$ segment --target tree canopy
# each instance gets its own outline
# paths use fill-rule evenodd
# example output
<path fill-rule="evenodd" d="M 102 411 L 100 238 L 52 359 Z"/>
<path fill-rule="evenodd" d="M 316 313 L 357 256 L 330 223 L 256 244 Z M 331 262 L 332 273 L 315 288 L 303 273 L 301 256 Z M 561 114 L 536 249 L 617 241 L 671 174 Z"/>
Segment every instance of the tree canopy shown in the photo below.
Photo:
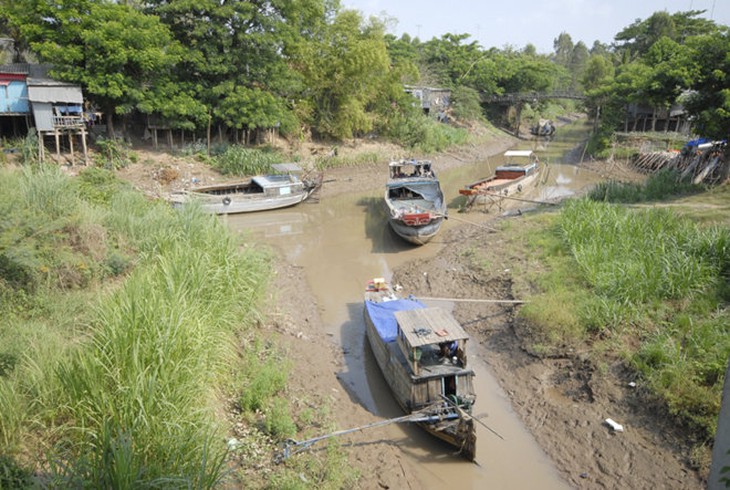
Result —
<path fill-rule="evenodd" d="M 681 101 L 695 118 L 697 130 L 718 137 L 728 134 L 727 70 L 728 28 L 701 17 L 702 11 L 657 12 L 620 30 L 611 46 L 595 41 L 590 48 L 563 31 L 554 40 L 553 53 L 540 55 L 531 43 L 521 50 L 484 48 L 468 34 L 450 33 L 424 42 L 405 33 L 400 39 L 386 32 L 392 18 L 364 18 L 358 11 L 343 9 L 338 0 L 157 0 L 118 2 L 106 0 L 0 0 L 0 31 L 15 41 L 12 59 L 19 62 L 24 54 L 53 65 L 53 77 L 82 85 L 86 96 L 112 120 L 117 115 L 140 113 L 165 122 L 169 127 L 198 130 L 214 123 L 232 131 L 278 128 L 285 134 L 311 133 L 339 140 L 377 131 L 383 134 L 399 134 L 392 126 L 420 113 L 403 84 L 449 88 L 461 105 L 459 113 L 475 118 L 480 97 L 510 93 L 565 91 L 586 92 L 588 110 L 598 114 L 601 105 L 604 124 L 617 125 L 630 104 L 641 102 L 662 109 Z"/>

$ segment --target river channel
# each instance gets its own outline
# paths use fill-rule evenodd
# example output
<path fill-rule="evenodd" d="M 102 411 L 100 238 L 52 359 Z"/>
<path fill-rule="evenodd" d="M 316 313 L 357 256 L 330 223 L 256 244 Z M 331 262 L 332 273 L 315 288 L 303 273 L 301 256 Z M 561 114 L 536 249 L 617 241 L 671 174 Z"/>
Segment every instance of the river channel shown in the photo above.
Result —
<path fill-rule="evenodd" d="M 443 239 L 451 227 L 470 226 L 467 221 L 479 224 L 493 219 L 497 211 L 458 213 L 458 206 L 463 202 L 457 190 L 472 181 L 491 174 L 494 167 L 502 162 L 499 154 L 484 161 L 469 163 L 445 172 L 438 172 L 438 160 L 434 160 L 451 216 L 435 239 L 420 248 L 404 242 L 389 230 L 382 208 L 382 196 L 387 174 L 386 165 L 372 178 L 383 182 L 377 189 L 361 193 L 340 195 L 278 211 L 227 216 L 228 227 L 237 232 L 247 232 L 275 248 L 291 263 L 302 268 L 317 300 L 325 333 L 340 345 L 345 355 L 345 367 L 338 377 L 350 394 L 372 413 L 383 419 L 403 414 L 392 398 L 365 340 L 362 302 L 365 283 L 375 277 L 390 278 L 393 270 L 406 263 L 436 256 L 447 244 Z M 569 488 L 512 409 L 508 397 L 491 374 L 483 361 L 471 362 L 476 375 L 477 402 L 474 413 L 488 413 L 488 426 L 500 433 L 504 441 L 482 426 L 478 426 L 477 458 L 474 465 L 452 454 L 448 447 L 415 427 L 400 425 L 386 426 L 387 437 L 403 442 L 400 449 L 421 471 L 424 488 L 489 488 L 512 489 L 533 488 L 550 489 Z M 576 148 L 587 135 L 586 123 L 582 120 L 559 129 L 552 141 L 520 141 L 514 149 L 533 149 L 547 166 L 541 185 L 526 197 L 539 201 L 574 195 L 597 182 L 599 175 L 575 164 Z M 474 341 L 470 346 L 470 359 L 485 359 L 490 354 Z"/>

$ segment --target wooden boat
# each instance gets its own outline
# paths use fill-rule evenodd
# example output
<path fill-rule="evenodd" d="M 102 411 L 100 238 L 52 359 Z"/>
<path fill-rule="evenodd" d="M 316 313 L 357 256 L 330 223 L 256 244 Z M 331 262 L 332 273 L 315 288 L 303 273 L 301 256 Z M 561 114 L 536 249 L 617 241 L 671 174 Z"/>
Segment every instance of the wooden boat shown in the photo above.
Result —
<path fill-rule="evenodd" d="M 539 159 L 535 153 L 529 150 L 509 150 L 504 153 L 505 163 L 497 167 L 493 175 L 473 182 L 460 189 L 459 193 L 468 197 L 466 208 L 476 204 L 489 204 L 496 198 L 514 195 L 522 192 L 535 183 L 540 172 L 540 164 Z"/>
<path fill-rule="evenodd" d="M 174 206 L 181 206 L 190 201 L 198 201 L 206 212 L 217 214 L 230 214 L 263 211 L 293 206 L 302 202 L 311 196 L 321 183 L 321 179 L 311 180 L 300 176 L 302 170 L 297 164 L 272 164 L 273 170 L 278 173 L 256 176 L 242 181 L 199 187 L 185 191 L 173 193 L 170 199 Z"/>
<path fill-rule="evenodd" d="M 369 282 L 365 295 L 364 313 L 367 338 L 381 371 L 399 405 L 407 414 L 421 414 L 414 421 L 430 433 L 456 447 L 461 455 L 470 460 L 474 460 L 476 448 L 476 433 L 471 411 L 476 398 L 473 381 L 474 372 L 467 367 L 466 344 L 470 338 L 452 315 L 442 308 L 427 307 L 416 299 L 399 297 L 382 279 L 375 279 Z"/>
<path fill-rule="evenodd" d="M 443 221 L 447 216 L 447 209 L 439 182 L 434 172 L 431 161 L 405 160 L 389 163 L 389 178 L 386 184 L 384 200 L 389 223 L 394 232 L 404 239 L 412 243 L 420 245 L 425 244 L 437 234 Z"/>
<path fill-rule="evenodd" d="M 553 136 L 556 130 L 555 126 L 551 120 L 540 119 L 538 123 L 534 125 L 530 128 L 530 133 L 535 136 L 542 137 L 549 137 Z"/>

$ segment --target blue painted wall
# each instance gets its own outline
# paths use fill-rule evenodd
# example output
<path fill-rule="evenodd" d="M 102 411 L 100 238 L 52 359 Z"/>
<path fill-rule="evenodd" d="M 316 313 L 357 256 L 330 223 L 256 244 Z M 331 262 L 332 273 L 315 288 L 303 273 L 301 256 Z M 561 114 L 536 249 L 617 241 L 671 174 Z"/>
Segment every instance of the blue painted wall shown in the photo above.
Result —
<path fill-rule="evenodd" d="M 10 81 L 6 86 L 0 85 L 0 114 L 6 113 L 23 113 L 25 114 L 30 113 L 30 105 L 28 99 L 28 89 L 25 81 Z"/>

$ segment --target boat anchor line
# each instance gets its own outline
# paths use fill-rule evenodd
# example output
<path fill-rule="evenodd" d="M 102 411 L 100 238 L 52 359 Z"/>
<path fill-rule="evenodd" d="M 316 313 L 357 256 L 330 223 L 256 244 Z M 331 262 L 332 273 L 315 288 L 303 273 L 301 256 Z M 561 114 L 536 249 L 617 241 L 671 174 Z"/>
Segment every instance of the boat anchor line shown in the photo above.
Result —
<path fill-rule="evenodd" d="M 503 436 L 483 422 L 477 417 L 468 414 L 463 411 L 460 406 L 459 406 L 447 397 L 443 395 L 440 395 L 446 402 L 455 407 L 462 417 L 472 419 L 500 438 L 500 439 L 504 440 Z"/>
<path fill-rule="evenodd" d="M 443 418 L 444 403 L 437 403 L 433 405 L 407 415 L 379 421 L 353 428 L 338 431 L 301 441 L 297 441 L 293 439 L 288 439 L 280 446 L 281 450 L 275 453 L 273 458 L 274 464 L 279 464 L 290 457 L 311 447 L 316 443 L 327 439 L 344 435 L 372 428 L 380 427 L 397 423 L 418 423 L 430 418 Z M 456 407 L 461 417 L 467 417 L 481 423 L 477 417 L 471 416 L 462 410 L 458 405 L 442 396 L 447 401 L 449 405 Z"/>

